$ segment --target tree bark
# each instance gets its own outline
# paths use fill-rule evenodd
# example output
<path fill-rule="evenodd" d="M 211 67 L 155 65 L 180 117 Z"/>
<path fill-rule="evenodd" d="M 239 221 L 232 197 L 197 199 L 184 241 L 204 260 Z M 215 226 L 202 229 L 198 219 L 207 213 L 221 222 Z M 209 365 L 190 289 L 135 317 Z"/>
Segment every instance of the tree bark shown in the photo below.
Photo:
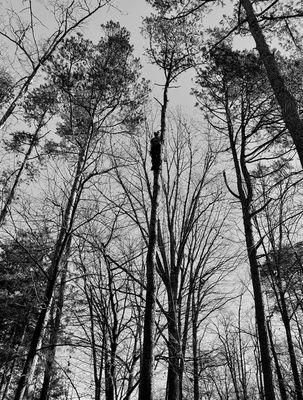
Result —
<path fill-rule="evenodd" d="M 245 156 L 246 146 L 245 120 L 242 109 L 241 145 L 239 156 L 235 141 L 233 127 L 228 100 L 228 94 L 226 91 L 225 96 L 225 108 L 227 120 L 227 125 L 230 145 L 234 164 L 236 172 L 238 195 L 237 197 L 241 204 L 246 246 L 250 269 L 253 290 L 255 309 L 255 314 L 260 350 L 262 370 L 264 381 L 265 400 L 275 400 L 275 396 L 272 373 L 268 339 L 267 334 L 264 308 L 257 256 L 257 250 L 254 241 L 252 220 L 251 205 L 253 197 L 253 189 L 250 176 L 246 164 Z"/>
<path fill-rule="evenodd" d="M 158 199 L 160 190 L 159 181 L 160 174 L 162 163 L 162 157 L 160 157 L 159 168 L 155 168 L 153 171 L 153 187 L 151 203 L 151 210 L 149 228 L 148 247 L 146 261 L 146 296 L 143 333 L 143 345 L 140 369 L 139 400 L 153 400 L 153 380 L 154 358 L 153 351 L 154 347 L 155 315 L 154 317 L 156 299 L 155 298 L 155 253 L 157 237 L 156 234 L 158 205 Z M 170 74 L 168 74 L 164 88 L 163 95 L 163 103 L 161 109 L 161 136 L 160 134 L 161 142 L 160 153 L 162 153 L 162 146 L 164 141 L 166 128 L 166 115 L 168 100 L 168 92 L 170 81 Z"/>
<path fill-rule="evenodd" d="M 279 362 L 277 354 L 275 348 L 274 344 L 271 330 L 270 323 L 271 322 L 267 321 L 267 326 L 269 339 L 272 353 L 276 370 L 278 381 L 281 400 L 288 400 L 288 398 L 285 386 L 284 381 Z"/>
<path fill-rule="evenodd" d="M 179 382 L 180 376 L 180 356 L 181 352 L 179 335 L 177 318 L 175 306 L 176 306 L 176 302 L 170 301 L 168 313 L 168 362 L 167 385 L 167 395 L 166 400 L 179 400 L 180 396 L 180 386 Z"/>
<path fill-rule="evenodd" d="M 56 353 L 56 347 L 58 342 L 59 334 L 64 302 L 64 296 L 66 284 L 66 279 L 68 264 L 68 257 L 70 252 L 70 248 L 71 240 L 72 236 L 70 234 L 66 247 L 63 264 L 62 273 L 57 302 L 55 303 L 56 311 L 55 316 L 55 320 L 50 334 L 49 347 L 47 350 L 46 365 L 44 375 L 43 383 L 40 395 L 40 400 L 47 400 L 49 395 L 49 391 L 51 380 L 53 375 L 53 371 Z"/>
<path fill-rule="evenodd" d="M 259 268 L 257 260 L 257 254 L 253 236 L 251 217 L 248 205 L 244 203 L 242 206 L 243 219 L 247 252 L 249 261 L 254 297 L 256 321 L 259 341 L 262 369 L 264 382 L 265 400 L 274 400 L 275 398 L 271 365 L 268 340 L 266 329 L 266 325 L 265 316 L 259 272 Z"/>
<path fill-rule="evenodd" d="M 199 380 L 198 361 L 198 336 L 197 315 L 196 305 L 195 302 L 194 296 L 192 293 L 192 339 L 193 367 L 193 378 L 194 394 L 193 399 L 195 400 L 199 400 L 200 398 Z"/>
<path fill-rule="evenodd" d="M 276 99 L 281 109 L 284 122 L 293 140 L 302 166 L 303 168 L 303 123 L 299 115 L 298 110 L 297 103 L 294 96 L 290 92 L 286 86 L 284 79 L 280 72 L 273 54 L 270 50 L 254 12 L 253 7 L 250 0 L 240 0 L 243 7 L 244 7 L 250 31 L 255 41 L 259 53 L 266 70 L 268 78 Z"/>
<path fill-rule="evenodd" d="M 143 339 L 143 345 L 141 362 L 140 373 L 139 396 L 139 400 L 153 400 L 153 380 L 154 358 L 153 354 L 154 344 L 154 338 L 155 322 L 154 318 L 155 302 L 155 265 L 154 261 L 156 244 L 156 235 L 157 213 L 159 189 L 159 178 L 160 170 L 158 169 L 153 170 L 154 176 L 152 202 L 150 221 L 148 249 L 146 261 L 146 298 L 144 318 Z"/>

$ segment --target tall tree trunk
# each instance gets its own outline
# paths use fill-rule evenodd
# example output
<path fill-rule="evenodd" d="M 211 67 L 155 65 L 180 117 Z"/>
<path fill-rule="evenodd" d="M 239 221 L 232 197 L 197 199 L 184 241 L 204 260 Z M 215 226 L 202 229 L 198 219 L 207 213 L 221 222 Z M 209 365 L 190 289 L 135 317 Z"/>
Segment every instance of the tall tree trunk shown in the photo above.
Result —
<path fill-rule="evenodd" d="M 168 361 L 167 384 L 167 393 L 166 400 L 180 400 L 180 373 L 181 347 L 178 320 L 178 297 L 179 275 L 179 271 L 180 269 L 175 260 L 176 250 L 174 233 L 173 229 L 169 228 L 170 232 L 170 262 L 171 270 L 168 278 L 169 282 L 168 289 L 168 311 L 167 315 L 168 329 Z"/>
<path fill-rule="evenodd" d="M 162 146 L 165 138 L 166 122 L 166 115 L 168 100 L 168 92 L 170 81 L 170 75 L 167 76 L 163 94 L 163 103 L 161 109 L 161 139 L 159 163 L 158 167 L 153 169 L 153 187 L 151 203 L 151 210 L 149 226 L 149 230 L 148 245 L 146 261 L 146 295 L 143 332 L 143 345 L 140 369 L 139 400 L 153 400 L 153 393 L 154 357 L 153 353 L 154 347 L 155 321 L 154 317 L 156 297 L 155 282 L 155 253 L 157 237 L 156 235 L 158 200 L 160 189 L 159 180 L 162 162 L 161 158 L 162 152 Z"/>
<path fill-rule="evenodd" d="M 60 329 L 62 315 L 64 302 L 64 298 L 66 283 L 66 278 L 68 266 L 68 259 L 70 252 L 70 248 L 71 240 L 72 236 L 70 235 L 67 243 L 64 258 L 62 270 L 61 280 L 59 288 L 58 298 L 56 302 L 54 302 L 56 309 L 54 324 L 50 333 L 49 346 L 47 350 L 46 363 L 43 382 L 41 391 L 40 396 L 40 400 L 47 400 L 49 396 L 49 389 L 51 380 L 53 375 L 53 371 L 56 353 L 56 348 L 58 341 Z"/>
<path fill-rule="evenodd" d="M 268 319 L 267 324 L 268 334 L 272 353 L 277 375 L 279 388 L 281 399 L 282 400 L 288 400 L 287 394 L 285 386 L 284 381 L 279 362 L 277 354 L 275 348 L 273 340 L 271 328 L 269 320 Z"/>
<path fill-rule="evenodd" d="M 106 337 L 105 342 L 106 342 L 106 346 L 104 354 L 105 360 L 104 364 L 105 386 L 105 399 L 108 400 L 115 400 L 115 390 L 114 381 L 112 373 L 113 373 L 112 366 L 112 347 L 110 344 L 110 340 L 108 337 L 108 333 L 106 333 Z M 110 347 L 110 351 L 108 351 L 108 347 Z"/>
<path fill-rule="evenodd" d="M 108 359 L 108 367 L 106 368 L 108 389 L 108 396 L 106 396 L 106 400 L 114 400 L 116 397 L 116 355 L 118 344 L 118 339 L 119 335 L 118 330 L 118 318 L 114 292 L 115 290 L 114 283 L 114 279 L 109 261 L 107 259 L 108 284 L 109 288 L 109 294 L 110 308 L 113 321 L 112 326 L 108 326 L 110 341 L 110 353 Z"/>
<path fill-rule="evenodd" d="M 32 400 L 34 398 L 35 394 L 36 382 L 34 378 L 36 370 L 37 365 L 39 360 L 39 356 L 38 349 L 42 347 L 46 326 L 48 322 L 51 309 L 51 304 L 47 311 L 43 325 L 42 331 L 39 338 L 37 345 L 37 349 L 33 358 L 30 370 L 29 371 L 27 379 L 27 385 L 24 387 L 23 392 L 24 399 L 28 400 Z M 51 299 L 51 303 L 53 302 L 53 299 Z"/>
<path fill-rule="evenodd" d="M 301 381 L 297 363 L 296 358 L 292 335 L 289 317 L 286 303 L 284 294 L 281 289 L 280 291 L 281 311 L 282 319 L 284 326 L 287 340 L 288 350 L 290 361 L 294 382 L 296 395 L 297 400 L 303 400 Z"/>
<path fill-rule="evenodd" d="M 241 295 L 238 311 L 238 336 L 239 358 L 239 362 L 240 366 L 239 371 L 239 378 L 242 390 L 242 400 L 249 400 L 247 380 L 246 365 L 245 355 L 245 351 L 243 347 L 242 334 L 241 316 L 242 302 L 242 297 Z"/>
<path fill-rule="evenodd" d="M 241 139 L 240 153 L 238 156 L 238 149 L 235 141 L 232 120 L 230 113 L 228 91 L 225 94 L 225 108 L 227 120 L 227 125 L 230 145 L 236 173 L 238 194 L 237 197 L 241 204 L 246 246 L 250 269 L 253 290 L 255 309 L 256 322 L 259 342 L 265 395 L 265 400 L 275 400 L 275 396 L 272 373 L 268 339 L 267 334 L 264 308 L 257 256 L 257 250 L 254 242 L 252 218 L 252 211 L 253 189 L 250 175 L 246 165 L 245 155 L 246 149 L 245 117 L 242 108 L 241 112 L 242 116 Z"/>
<path fill-rule="evenodd" d="M 159 187 L 159 176 L 160 170 L 153 170 L 154 174 L 152 204 L 150 220 L 149 234 L 148 251 L 146 261 L 146 298 L 144 318 L 143 339 L 143 345 L 140 371 L 139 400 L 153 400 L 153 380 L 154 358 L 153 352 L 154 346 L 155 323 L 154 319 L 155 301 L 155 266 L 154 262 L 156 242 L 156 230 Z"/>
<path fill-rule="evenodd" d="M 193 363 L 193 384 L 194 388 L 193 399 L 195 400 L 199 400 L 200 398 L 199 380 L 198 361 L 198 340 L 197 311 L 194 296 L 192 293 L 192 341 Z"/>
<path fill-rule="evenodd" d="M 190 320 L 191 300 L 192 292 L 191 288 L 192 286 L 190 283 L 190 287 L 187 299 L 186 308 L 183 327 L 182 341 L 181 350 L 180 371 L 179 386 L 180 396 L 180 400 L 183 400 L 183 378 L 185 366 L 185 359 L 187 346 L 188 338 L 188 333 L 190 324 Z M 179 320 L 181 320 L 181 309 L 180 307 L 179 314 Z M 180 322 L 178 326 L 181 326 Z"/>
<path fill-rule="evenodd" d="M 174 301 L 170 301 L 170 304 L 168 312 L 168 361 L 167 384 L 167 393 L 166 400 L 179 400 L 180 396 L 180 386 L 179 382 L 180 376 L 180 353 L 181 355 L 180 343 L 176 310 L 176 304 Z"/>
<path fill-rule="evenodd" d="M 266 329 L 266 325 L 265 316 L 259 272 L 259 268 L 257 260 L 257 252 L 253 237 L 251 216 L 248 205 L 244 203 L 242 206 L 243 219 L 247 252 L 249 261 L 254 297 L 256 321 L 259 341 L 261 360 L 264 383 L 265 396 L 266 400 L 274 400 L 275 398 L 271 365 L 268 340 Z"/>
<path fill-rule="evenodd" d="M 285 82 L 279 70 L 273 54 L 270 50 L 254 12 L 253 7 L 250 0 L 240 0 L 243 7 L 244 7 L 250 31 L 255 41 L 259 53 L 266 70 L 268 78 L 276 99 L 281 108 L 283 119 L 288 130 L 293 140 L 302 166 L 303 168 L 303 123 L 298 112 L 297 102 L 286 86 Z"/>
<path fill-rule="evenodd" d="M 37 321 L 30 345 L 28 353 L 21 376 L 19 380 L 15 394 L 14 400 L 23 400 L 24 395 L 31 375 L 33 375 L 34 362 L 38 346 L 43 334 L 43 327 L 44 327 L 56 284 L 59 267 L 70 236 L 72 226 L 76 207 L 78 203 L 77 200 L 81 175 L 83 165 L 84 149 L 81 149 L 77 165 L 75 177 L 67 203 L 64 214 L 59 234 L 56 243 L 49 273 L 49 276 L 44 295 L 44 302 Z"/>
<path fill-rule="evenodd" d="M 263 377 L 262 372 L 262 368 L 260 356 L 260 350 L 257 335 L 257 329 L 255 333 L 256 340 L 254 344 L 254 356 L 255 360 L 256 368 L 255 374 L 258 392 L 258 393 L 260 400 L 264 400 L 265 399 L 264 390 Z"/>

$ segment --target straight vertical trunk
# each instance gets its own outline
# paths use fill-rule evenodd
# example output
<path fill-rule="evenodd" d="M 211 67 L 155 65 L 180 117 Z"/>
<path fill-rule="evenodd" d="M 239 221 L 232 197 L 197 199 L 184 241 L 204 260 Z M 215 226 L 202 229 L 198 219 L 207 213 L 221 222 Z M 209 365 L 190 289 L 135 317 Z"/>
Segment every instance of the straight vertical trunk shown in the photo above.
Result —
<path fill-rule="evenodd" d="M 110 346 L 110 351 L 107 351 L 107 347 L 109 347 L 109 344 L 110 340 L 108 339 L 108 335 L 106 335 L 106 341 L 107 345 L 106 346 L 104 356 L 105 354 L 105 365 L 104 369 L 105 377 L 105 399 L 108 400 L 115 400 L 115 389 L 114 376 L 115 372 L 113 360 L 113 356 L 115 356 L 115 350 L 112 345 L 111 343 Z"/>
<path fill-rule="evenodd" d="M 180 376 L 180 351 L 181 353 L 178 328 L 175 308 L 175 304 L 172 304 L 168 312 L 169 317 L 168 324 L 168 363 L 167 386 L 167 393 L 166 400 L 179 400 L 180 396 L 180 386 L 179 382 Z"/>
<path fill-rule="evenodd" d="M 159 186 L 159 170 L 154 170 L 154 177 L 152 203 L 150 222 L 148 250 L 146 261 L 146 298 L 144 318 L 143 339 L 143 346 L 140 371 L 139 400 L 153 400 L 153 380 L 154 358 L 153 354 L 155 327 L 154 315 L 155 305 L 155 268 L 154 259 L 156 243 L 156 230 Z"/>
<path fill-rule="evenodd" d="M 166 115 L 168 100 L 168 91 L 170 80 L 170 75 L 167 76 L 163 94 L 163 103 L 161 109 L 161 143 L 159 168 L 155 168 L 153 171 L 153 186 L 151 204 L 151 209 L 149 230 L 148 245 L 146 261 L 146 296 L 143 333 L 143 345 L 140 369 L 139 400 L 153 400 L 153 380 L 154 358 L 153 351 L 154 347 L 155 321 L 155 297 L 156 293 L 155 280 L 155 266 L 156 232 L 157 220 L 158 200 L 160 189 L 159 182 L 162 160 L 161 162 L 162 146 L 165 138 L 166 122 Z"/>
<path fill-rule="evenodd" d="M 257 259 L 257 250 L 254 241 L 251 209 L 251 205 L 253 198 L 253 189 L 250 175 L 246 165 L 245 153 L 246 149 L 246 143 L 245 120 L 243 108 L 241 110 L 242 119 L 241 134 L 241 141 L 240 152 L 238 149 L 235 140 L 232 119 L 230 113 L 228 92 L 226 88 L 225 99 L 225 108 L 227 120 L 227 125 L 230 145 L 236 173 L 238 194 L 237 197 L 241 204 L 245 238 L 247 252 L 253 289 L 256 322 L 259 342 L 265 395 L 265 400 L 275 400 L 275 396 L 268 339 L 266 328 L 265 314 L 263 301 L 261 284 L 259 272 L 259 267 Z"/>
<path fill-rule="evenodd" d="M 257 260 L 257 255 L 256 248 L 254 243 L 250 213 L 248 206 L 246 204 L 242 204 L 243 219 L 245 234 L 246 245 L 248 256 L 252 281 L 254 297 L 256 321 L 259 341 L 262 369 L 264 380 L 265 400 L 274 400 L 275 398 L 272 373 L 268 339 L 266 329 L 266 325 L 264 308 L 260 278 L 259 273 L 259 268 Z"/>
<path fill-rule="evenodd" d="M 180 372 L 181 350 L 180 338 L 177 312 L 178 302 L 178 287 L 179 267 L 175 263 L 175 256 L 176 252 L 175 245 L 175 241 L 173 237 L 173 232 L 171 232 L 171 244 L 170 248 L 171 254 L 170 256 L 171 272 L 168 278 L 170 281 L 168 297 L 168 362 L 167 385 L 167 393 L 166 400 L 180 400 Z"/>
<path fill-rule="evenodd" d="M 193 378 L 194 394 L 193 399 L 196 400 L 200 400 L 199 380 L 198 361 L 198 340 L 197 331 L 198 329 L 197 324 L 197 320 L 195 307 L 194 296 L 192 296 L 192 336 L 193 358 Z"/>
<path fill-rule="evenodd" d="M 267 326 L 269 339 L 272 353 L 275 366 L 277 375 L 281 400 L 288 400 L 287 394 L 285 386 L 284 381 L 279 362 L 277 354 L 275 348 L 274 344 L 271 330 L 270 323 L 271 322 L 267 321 Z"/>

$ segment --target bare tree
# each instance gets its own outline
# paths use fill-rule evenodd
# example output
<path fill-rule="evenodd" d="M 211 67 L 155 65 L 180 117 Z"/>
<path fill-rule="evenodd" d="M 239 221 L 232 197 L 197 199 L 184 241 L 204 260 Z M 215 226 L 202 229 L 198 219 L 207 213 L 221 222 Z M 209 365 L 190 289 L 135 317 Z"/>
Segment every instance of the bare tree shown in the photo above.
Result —
<path fill-rule="evenodd" d="M 188 36 L 188 27 L 184 26 L 180 26 L 176 29 L 169 21 L 165 21 L 161 16 L 157 16 L 146 19 L 145 24 L 145 29 L 148 35 L 150 43 L 149 53 L 152 63 L 156 64 L 164 73 L 163 97 L 161 103 L 160 127 L 159 131 L 151 141 L 151 150 L 153 177 L 153 184 L 151 194 L 151 206 L 148 231 L 149 229 L 146 262 L 146 304 L 144 318 L 144 334 L 140 376 L 139 395 L 140 400 L 146 399 L 153 400 L 153 355 L 155 327 L 154 319 L 155 297 L 155 256 L 157 237 L 157 219 L 158 201 L 160 188 L 159 183 L 162 165 L 162 148 L 165 140 L 168 99 L 168 90 L 171 85 L 177 78 L 182 73 L 190 67 L 188 52 L 186 48 L 186 44 L 179 39 Z M 176 393 L 172 396 L 177 400 L 179 395 Z"/>
<path fill-rule="evenodd" d="M 280 162 L 280 168 L 274 173 L 268 175 L 269 167 L 265 168 L 260 168 L 257 172 L 260 182 L 260 189 L 264 204 L 268 204 L 267 205 L 256 220 L 256 225 L 261 236 L 263 252 L 265 260 L 262 266 L 261 275 L 266 286 L 270 285 L 271 289 L 267 291 L 269 300 L 273 297 L 275 300 L 270 313 L 279 312 L 284 326 L 289 357 L 293 378 L 296 398 L 301 399 L 302 393 L 300 375 L 293 336 L 293 330 L 291 326 L 291 321 L 296 308 L 296 301 L 290 308 L 288 302 L 287 297 L 292 298 L 288 288 L 295 288 L 298 276 L 290 275 L 286 280 L 284 276 L 288 269 L 286 259 L 283 253 L 286 253 L 288 258 L 291 257 L 286 249 L 290 240 L 291 223 L 300 219 L 300 209 L 295 205 L 296 191 L 302 178 L 296 172 L 292 173 L 287 162 Z M 288 197 L 292 199 L 291 206 L 288 202 Z M 268 203 L 269 195 L 272 201 Z"/>
<path fill-rule="evenodd" d="M 209 99 L 200 98 L 209 116 L 211 125 L 222 135 L 226 128 L 228 133 L 229 147 L 234 164 L 236 180 L 236 192 L 232 187 L 230 181 L 224 172 L 226 185 L 232 195 L 240 202 L 242 214 L 247 253 L 250 267 L 254 296 L 256 318 L 264 379 L 265 399 L 274 399 L 275 397 L 265 315 L 257 254 L 258 244 L 255 239 L 253 224 L 254 218 L 265 204 L 255 204 L 254 185 L 250 167 L 255 163 L 267 159 L 275 158 L 276 154 L 270 153 L 273 144 L 284 131 L 281 119 L 275 105 L 272 101 L 270 94 L 256 88 L 256 81 L 265 82 L 260 62 L 254 54 L 241 54 L 223 46 L 214 51 L 214 64 L 218 71 L 209 73 L 202 70 L 200 77 L 202 86 L 210 88 Z M 275 127 L 275 136 L 268 135 L 272 127 Z M 263 138 L 256 139 L 257 132 L 263 133 Z M 230 59 L 227 65 L 224 59 L 223 54 Z M 282 149 L 278 150 L 283 154 L 286 150 Z"/>

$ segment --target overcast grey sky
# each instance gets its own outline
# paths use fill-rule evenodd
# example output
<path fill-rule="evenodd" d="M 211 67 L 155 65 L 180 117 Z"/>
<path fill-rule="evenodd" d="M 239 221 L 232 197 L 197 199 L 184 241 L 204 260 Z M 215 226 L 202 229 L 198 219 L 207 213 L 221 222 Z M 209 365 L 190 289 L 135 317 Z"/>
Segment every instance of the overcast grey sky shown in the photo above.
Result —
<path fill-rule="evenodd" d="M 144 54 L 147 43 L 142 36 L 140 32 L 143 18 L 150 14 L 152 9 L 145 0 L 115 0 L 114 4 L 106 7 L 95 17 L 90 21 L 89 26 L 88 33 L 94 40 L 98 40 L 98 34 L 100 34 L 100 24 L 110 20 L 119 21 L 121 25 L 126 27 L 131 32 L 131 41 L 134 46 L 135 56 L 140 57 L 143 67 L 143 75 L 151 81 L 154 96 L 161 99 L 161 89 L 158 85 L 163 83 L 163 76 L 161 72 L 158 68 L 149 64 L 147 59 Z M 189 71 L 181 76 L 178 81 L 175 88 L 170 90 L 170 105 L 174 107 L 182 106 L 185 112 L 189 114 L 195 114 L 194 106 L 195 100 L 189 93 L 194 84 L 194 71 Z M 223 14 L 229 14 L 232 9 L 231 4 L 223 7 L 216 7 L 212 12 L 205 16 L 204 23 L 206 27 L 212 26 L 216 26 L 219 22 Z M 253 46 L 253 41 L 248 39 L 238 38 L 235 44 L 240 49 Z"/>
<path fill-rule="evenodd" d="M 134 50 L 135 56 L 139 57 L 143 68 L 142 73 L 144 77 L 150 80 L 152 88 L 152 95 L 160 100 L 162 95 L 161 89 L 160 85 L 164 82 L 164 77 L 161 71 L 155 66 L 150 65 L 144 53 L 148 44 L 141 35 L 142 20 L 152 11 L 151 7 L 143 0 L 116 0 L 113 6 L 109 6 L 105 8 L 95 17 L 91 19 L 86 29 L 86 31 L 93 40 L 98 40 L 98 34 L 100 34 L 100 24 L 110 20 L 119 21 L 121 25 L 126 27 L 131 32 L 131 41 L 134 46 Z M 170 106 L 175 107 L 182 106 L 186 113 L 192 114 L 195 102 L 193 97 L 189 93 L 193 84 L 191 80 L 194 74 L 189 72 L 182 76 L 177 83 L 177 88 L 171 89 L 169 96 L 170 100 Z M 155 101 L 155 107 L 160 106 Z"/>
<path fill-rule="evenodd" d="M 87 22 L 84 33 L 95 42 L 98 41 L 101 32 L 100 25 L 110 20 L 119 21 L 121 25 L 126 27 L 131 32 L 131 41 L 134 46 L 134 52 L 135 56 L 140 58 L 143 68 L 142 73 L 144 77 L 151 81 L 152 95 L 161 101 L 162 95 L 161 85 L 164 81 L 163 73 L 157 67 L 150 64 L 145 55 L 145 50 L 148 44 L 141 35 L 142 19 L 151 13 L 152 9 L 145 0 L 114 0 L 111 4 L 103 8 Z M 174 88 L 171 89 L 169 95 L 170 105 L 172 108 L 181 107 L 185 113 L 195 117 L 199 115 L 194 107 L 195 101 L 194 97 L 190 95 L 190 91 L 194 84 L 194 71 L 188 71 L 179 78 Z M 204 17 L 203 23 L 205 27 L 216 26 L 222 17 L 223 13 L 228 14 L 232 9 L 231 5 L 223 7 L 217 7 Z M 247 39 L 237 40 L 237 47 L 245 48 L 248 43 Z M 155 108 L 160 106 L 155 100 Z"/>

